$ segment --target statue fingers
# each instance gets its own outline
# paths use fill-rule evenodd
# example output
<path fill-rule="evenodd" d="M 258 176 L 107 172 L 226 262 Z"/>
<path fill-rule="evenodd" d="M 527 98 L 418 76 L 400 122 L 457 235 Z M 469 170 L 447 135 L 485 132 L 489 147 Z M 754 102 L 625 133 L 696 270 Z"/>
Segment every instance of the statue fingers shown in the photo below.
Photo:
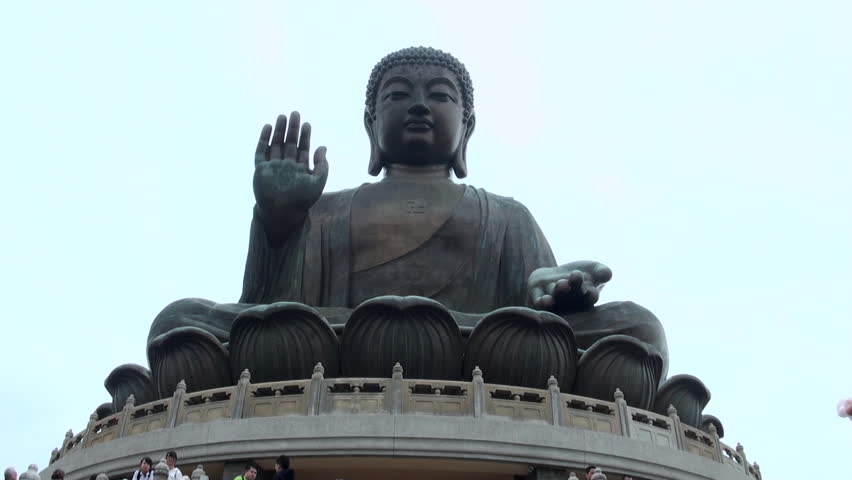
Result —
<path fill-rule="evenodd" d="M 552 295 L 555 303 L 559 309 L 572 309 L 589 305 L 590 300 L 592 305 L 596 299 L 596 289 L 592 283 L 584 278 L 581 272 L 573 272 L 568 277 L 558 280 L 554 287 Z M 578 277 L 575 273 L 579 273 L 579 282 Z"/>
<path fill-rule="evenodd" d="M 568 278 L 563 278 L 552 284 L 553 288 L 549 292 L 554 298 L 557 303 L 562 303 L 578 293 L 579 288 L 574 286 Z"/>
<path fill-rule="evenodd" d="M 600 285 L 605 283 L 611 280 L 613 274 L 611 269 L 607 266 L 603 264 L 599 263 L 594 268 L 592 272 L 592 276 L 595 284 Z"/>
<path fill-rule="evenodd" d="M 538 303 L 541 297 L 545 295 L 544 288 L 539 284 L 534 284 L 529 291 L 529 297 L 531 302 L 534 306 L 538 306 Z"/>
<path fill-rule="evenodd" d="M 596 304 L 599 299 L 600 293 L 600 289 L 595 286 L 592 282 L 584 282 L 581 292 L 582 293 L 582 297 L 586 306 L 592 306 Z"/>
<path fill-rule="evenodd" d="M 584 273 L 578 270 L 574 270 L 567 276 L 567 281 L 570 285 L 571 289 L 575 290 L 581 288 L 583 284 L 586 279 Z"/>
<path fill-rule="evenodd" d="M 270 160 L 277 160 L 281 159 L 283 144 L 287 121 L 287 117 L 282 114 L 277 117 L 276 123 L 273 132 L 270 146 L 269 155 Z"/>
<path fill-rule="evenodd" d="M 269 142 L 272 131 L 272 125 L 266 124 L 262 129 L 256 149 L 255 158 L 255 166 L 264 161 L 269 161 Z"/>
<path fill-rule="evenodd" d="M 327 178 L 329 169 L 328 163 L 326 157 L 327 148 L 324 146 L 319 146 L 314 153 L 314 167 L 312 172 L 313 176 L 319 179 L 324 183 Z"/>
<path fill-rule="evenodd" d="M 546 295 L 539 296 L 534 302 L 534 307 L 539 310 L 543 310 L 552 311 L 555 306 L 555 300 L 553 296 L 545 294 Z"/>
<path fill-rule="evenodd" d="M 309 162 L 311 127 L 310 123 L 306 122 L 302 125 L 297 150 L 297 161 L 301 164 L 307 166 Z"/>
<path fill-rule="evenodd" d="M 297 149 L 300 126 L 300 113 L 294 110 L 291 114 L 287 128 L 286 137 L 283 146 L 283 153 L 284 159 L 289 159 L 293 161 L 297 161 Z"/>

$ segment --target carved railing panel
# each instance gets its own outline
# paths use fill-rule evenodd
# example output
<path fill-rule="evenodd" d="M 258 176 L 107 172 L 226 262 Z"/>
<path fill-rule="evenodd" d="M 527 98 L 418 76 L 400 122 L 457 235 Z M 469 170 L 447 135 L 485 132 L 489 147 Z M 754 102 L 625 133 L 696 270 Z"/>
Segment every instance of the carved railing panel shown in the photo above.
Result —
<path fill-rule="evenodd" d="M 707 433 L 682 423 L 682 428 L 684 432 L 684 445 L 686 450 L 694 454 L 702 456 L 712 460 L 716 460 L 716 447 L 714 439 Z"/>
<path fill-rule="evenodd" d="M 424 414 L 458 416 L 473 416 L 473 397 L 472 383 L 468 382 L 436 381 L 426 380 L 404 380 L 402 391 L 402 413 L 411 414 Z"/>
<path fill-rule="evenodd" d="M 119 426 L 123 413 L 119 411 L 119 413 L 111 415 L 100 420 L 93 425 L 89 432 L 88 442 L 87 446 L 89 446 L 110 441 L 118 437 L 120 430 Z"/>
<path fill-rule="evenodd" d="M 615 403 L 573 395 L 560 394 L 563 423 L 564 426 L 594 431 L 621 435 L 622 433 L 617 407 Z"/>
<path fill-rule="evenodd" d="M 485 384 L 485 400 L 486 412 L 490 415 L 510 418 L 514 420 L 521 420 L 551 422 L 553 417 L 548 392 L 544 390 L 500 385 Z"/>
<path fill-rule="evenodd" d="M 655 444 L 677 449 L 678 445 L 676 434 L 672 426 L 672 422 L 670 418 L 647 411 L 630 407 L 628 409 L 633 437 L 639 440 L 646 441 Z"/>
<path fill-rule="evenodd" d="M 377 378 L 362 378 L 358 379 L 334 379 L 322 381 L 321 403 L 320 412 L 334 414 L 387 414 L 392 412 L 388 391 L 390 380 Z"/>
<path fill-rule="evenodd" d="M 311 380 L 301 380 L 299 381 L 287 381 L 252 384 L 248 387 L 247 396 L 243 413 L 243 417 L 266 417 L 296 415 L 307 415 L 307 405 Z"/>
<path fill-rule="evenodd" d="M 179 407 L 176 421 L 176 425 L 188 423 L 203 423 L 220 419 L 229 419 L 232 417 L 234 405 L 236 401 L 236 387 L 224 387 L 185 394 Z"/>
<path fill-rule="evenodd" d="M 738 453 L 735 449 L 721 442 L 722 459 L 722 463 L 730 466 L 735 469 L 740 470 L 744 470 L 742 457 Z"/>
<path fill-rule="evenodd" d="M 83 448 L 83 441 L 85 437 L 85 430 L 70 438 L 71 439 L 67 439 L 63 449 L 62 454 L 64 456 L 79 450 Z"/>
<path fill-rule="evenodd" d="M 166 427 L 168 417 L 168 413 L 171 403 L 171 398 L 145 404 L 132 408 L 130 418 L 127 419 L 127 424 L 125 428 L 125 435 L 129 435 L 142 433 Z"/>

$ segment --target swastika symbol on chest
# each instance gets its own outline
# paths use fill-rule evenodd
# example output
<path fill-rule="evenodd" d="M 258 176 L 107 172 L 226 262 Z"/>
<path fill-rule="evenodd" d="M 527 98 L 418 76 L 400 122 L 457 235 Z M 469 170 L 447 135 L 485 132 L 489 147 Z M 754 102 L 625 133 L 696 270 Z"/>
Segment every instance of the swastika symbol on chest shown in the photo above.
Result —
<path fill-rule="evenodd" d="M 426 203 L 422 200 L 407 200 L 407 214 L 413 215 L 424 214 L 426 211 Z"/>

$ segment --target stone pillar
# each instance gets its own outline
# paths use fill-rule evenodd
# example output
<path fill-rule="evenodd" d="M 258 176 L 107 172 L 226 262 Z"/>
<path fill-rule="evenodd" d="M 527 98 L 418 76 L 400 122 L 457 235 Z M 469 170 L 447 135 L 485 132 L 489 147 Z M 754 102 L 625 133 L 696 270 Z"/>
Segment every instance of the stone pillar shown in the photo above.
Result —
<path fill-rule="evenodd" d="M 127 424 L 131 421 L 132 411 L 135 406 L 135 396 L 132 394 L 128 396 L 122 411 L 121 417 L 119 421 L 118 430 L 118 437 L 120 438 L 124 436 L 126 429 Z"/>
<path fill-rule="evenodd" d="M 242 418 L 251 377 L 249 370 L 245 369 L 240 375 L 235 393 L 236 397 L 233 408 L 232 419 L 240 419 Z"/>
<path fill-rule="evenodd" d="M 546 467 L 535 467 L 531 473 L 527 476 L 527 480 L 566 480 L 570 478 L 566 470 Z"/>
<path fill-rule="evenodd" d="M 191 480 L 201 480 L 208 477 L 201 463 L 191 472 Z M 227 476 L 229 466 L 233 466 L 238 464 L 230 463 L 225 463 L 225 469 L 223 472 L 223 479 L 231 479 L 242 473 L 242 470 L 238 473 L 232 476 Z"/>
<path fill-rule="evenodd" d="M 153 468 L 153 476 L 154 480 L 168 480 L 168 467 L 166 463 L 165 458 L 161 458 L 156 464 Z"/>
<path fill-rule="evenodd" d="M 473 414 L 475 418 L 479 418 L 483 416 L 486 410 L 485 405 L 485 393 L 483 373 L 477 365 L 472 372 L 473 400 Z"/>
<path fill-rule="evenodd" d="M 685 434 L 676 409 L 673 405 L 670 404 L 667 410 L 667 414 L 670 420 L 672 428 L 672 431 L 676 439 L 676 444 L 678 449 L 683 451 L 686 450 L 685 438 Z"/>
<path fill-rule="evenodd" d="M 737 443 L 736 450 L 740 457 L 742 461 L 742 466 L 747 476 L 750 476 L 749 468 L 749 464 L 746 455 L 744 451 L 744 447 L 739 443 Z"/>
<path fill-rule="evenodd" d="M 38 472 L 38 468 L 36 464 L 30 464 L 26 472 L 19 475 L 19 480 L 40 480 Z"/>
<path fill-rule="evenodd" d="M 557 380 L 552 374 L 548 380 L 549 401 L 550 399 L 552 419 L 551 423 L 556 426 L 562 425 L 562 403 L 560 391 Z"/>
<path fill-rule="evenodd" d="M 632 428 L 632 418 L 629 411 L 628 406 L 623 393 L 618 387 L 614 394 L 614 400 L 616 404 L 616 410 L 621 426 L 623 436 L 628 437 L 632 437 L 634 436 Z"/>
<path fill-rule="evenodd" d="M 100 473 L 96 476 L 96 480 L 109 480 L 109 478 L 107 474 L 103 473 Z"/>
<path fill-rule="evenodd" d="M 388 408 L 392 414 L 397 415 L 402 413 L 403 393 L 403 368 L 399 362 L 397 362 L 392 369 L 392 376 L 390 384 L 390 391 L 386 393 L 386 398 L 389 403 Z"/>
<path fill-rule="evenodd" d="M 602 472 L 601 468 L 596 468 L 591 478 L 593 480 L 607 480 L 607 479 L 606 475 Z"/>
<path fill-rule="evenodd" d="M 714 444 L 714 459 L 722 464 L 724 462 L 723 457 L 720 439 L 718 433 L 716 426 L 712 423 L 710 423 L 708 429 L 709 434 L 713 440 Z"/>
<path fill-rule="evenodd" d="M 309 397 L 307 400 L 307 415 L 318 415 L 320 411 L 322 396 L 322 391 L 324 379 L 324 368 L 322 363 L 317 363 L 312 374 L 310 386 Z"/>
<path fill-rule="evenodd" d="M 73 438 L 74 434 L 72 429 L 69 429 L 66 433 L 64 439 L 60 448 L 60 451 L 63 452 L 67 451 L 69 443 Z"/>
<path fill-rule="evenodd" d="M 322 385 L 325 378 L 325 369 L 322 365 L 322 363 L 317 363 L 314 367 L 314 372 L 311 376 L 311 380 L 310 393 L 308 397 L 308 415 L 319 415 L 322 402 Z"/>
<path fill-rule="evenodd" d="M 89 446 L 89 440 L 92 435 L 94 427 L 98 420 L 98 415 L 95 411 L 90 415 L 88 423 L 81 442 L 81 447 L 85 448 Z"/>
<path fill-rule="evenodd" d="M 184 380 L 181 380 L 177 385 L 173 395 L 169 404 L 168 415 L 165 428 L 171 428 L 175 427 L 180 409 L 181 409 L 187 386 Z"/>

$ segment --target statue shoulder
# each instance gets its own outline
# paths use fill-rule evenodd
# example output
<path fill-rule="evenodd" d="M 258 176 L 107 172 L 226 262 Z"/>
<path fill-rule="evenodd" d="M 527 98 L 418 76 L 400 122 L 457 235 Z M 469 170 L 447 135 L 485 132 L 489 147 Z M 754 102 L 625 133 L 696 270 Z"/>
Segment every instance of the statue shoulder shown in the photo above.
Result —
<path fill-rule="evenodd" d="M 474 187 L 470 185 L 465 185 L 467 189 L 475 193 L 480 199 L 485 201 L 491 206 L 493 206 L 494 210 L 505 212 L 513 217 L 519 216 L 524 217 L 533 218 L 527 207 L 513 197 L 499 195 L 486 191 L 485 189 Z"/>
<path fill-rule="evenodd" d="M 361 187 L 358 187 L 332 192 L 323 193 L 315 204 L 310 208 L 309 215 L 312 221 L 324 222 L 334 218 L 348 218 L 350 213 L 353 199 L 355 195 Z"/>
<path fill-rule="evenodd" d="M 353 188 L 332 192 L 324 192 L 312 208 L 320 211 L 332 209 L 351 204 L 352 199 L 360 187 Z"/>

